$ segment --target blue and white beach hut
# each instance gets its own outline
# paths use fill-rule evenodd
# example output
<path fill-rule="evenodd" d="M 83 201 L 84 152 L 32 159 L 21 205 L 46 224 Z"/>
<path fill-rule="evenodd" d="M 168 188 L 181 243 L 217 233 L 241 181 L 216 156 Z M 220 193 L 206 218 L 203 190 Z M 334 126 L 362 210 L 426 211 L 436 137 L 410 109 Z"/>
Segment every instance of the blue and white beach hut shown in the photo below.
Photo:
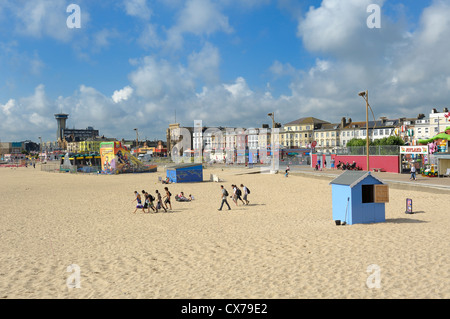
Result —
<path fill-rule="evenodd" d="M 359 224 L 385 222 L 385 203 L 389 202 L 389 190 L 387 185 L 369 172 L 365 171 L 346 171 L 331 182 L 332 188 L 332 198 L 333 220 L 338 224 L 344 222 L 349 225 L 354 224 Z"/>

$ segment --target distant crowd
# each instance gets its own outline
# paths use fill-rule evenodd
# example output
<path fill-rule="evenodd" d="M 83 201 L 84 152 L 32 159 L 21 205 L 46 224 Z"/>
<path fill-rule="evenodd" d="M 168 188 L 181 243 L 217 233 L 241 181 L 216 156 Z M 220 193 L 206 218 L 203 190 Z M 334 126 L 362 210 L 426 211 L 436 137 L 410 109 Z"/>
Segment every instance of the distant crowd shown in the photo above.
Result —
<path fill-rule="evenodd" d="M 171 199 L 172 195 L 167 186 L 163 188 L 165 193 L 163 196 L 158 190 L 155 190 L 155 196 L 143 190 L 139 193 L 138 191 L 134 191 L 135 198 L 132 202 L 136 202 L 136 207 L 134 213 L 135 213 L 140 209 L 145 213 L 151 213 L 149 212 L 157 213 L 161 210 L 167 212 L 172 209 Z M 223 185 L 220 186 L 221 190 L 221 204 L 219 210 L 220 212 L 225 204 L 228 208 L 229 211 L 231 208 L 227 200 L 229 195 L 237 207 L 240 201 L 243 205 L 247 205 L 250 203 L 248 197 L 250 193 L 250 189 L 242 184 L 240 184 L 240 189 L 237 185 L 233 184 L 231 186 L 231 195 Z M 192 195 L 186 197 L 182 191 L 180 194 L 175 195 L 175 200 L 181 202 L 189 202 L 195 199 Z"/>
<path fill-rule="evenodd" d="M 156 196 L 150 194 L 144 190 L 142 190 L 142 195 L 136 191 L 134 192 L 135 196 L 133 202 L 136 201 L 136 210 L 132 213 L 136 213 L 138 209 L 142 209 L 143 213 L 150 213 L 151 209 L 154 213 L 158 213 L 162 208 L 166 213 L 168 210 L 172 210 L 171 199 L 172 195 L 167 186 L 164 189 L 165 193 L 164 197 L 158 190 L 155 190 Z M 174 197 L 176 201 L 191 201 L 195 198 L 191 195 L 185 197 L 184 193 L 182 192 Z"/>

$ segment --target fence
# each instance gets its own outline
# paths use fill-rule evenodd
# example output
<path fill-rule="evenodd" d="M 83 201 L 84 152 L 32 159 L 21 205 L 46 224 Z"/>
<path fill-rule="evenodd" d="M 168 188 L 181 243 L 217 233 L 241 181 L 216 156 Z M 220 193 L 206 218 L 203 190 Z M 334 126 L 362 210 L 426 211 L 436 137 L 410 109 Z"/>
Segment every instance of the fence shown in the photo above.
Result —
<path fill-rule="evenodd" d="M 56 162 L 49 162 L 41 164 L 41 171 L 50 172 L 59 172 L 60 168 L 60 162 L 58 161 Z"/>
<path fill-rule="evenodd" d="M 54 161 L 56 162 L 47 162 L 46 164 L 42 164 L 41 167 L 41 171 L 50 172 L 65 172 L 76 173 L 77 171 L 77 166 L 73 166 L 73 165 L 69 168 L 63 168 L 59 161 Z"/>
<path fill-rule="evenodd" d="M 398 155 L 400 154 L 399 147 L 398 145 L 380 145 L 378 146 L 369 146 L 369 155 Z M 367 155 L 367 151 L 365 146 L 358 146 L 356 147 L 348 147 L 344 149 L 340 149 L 336 151 L 336 155 Z"/>

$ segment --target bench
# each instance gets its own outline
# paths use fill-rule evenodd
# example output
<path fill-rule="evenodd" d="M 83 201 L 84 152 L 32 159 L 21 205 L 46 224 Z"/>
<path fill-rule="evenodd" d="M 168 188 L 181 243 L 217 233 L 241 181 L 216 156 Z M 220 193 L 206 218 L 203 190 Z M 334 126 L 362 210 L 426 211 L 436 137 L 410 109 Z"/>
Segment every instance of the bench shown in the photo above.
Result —
<path fill-rule="evenodd" d="M 372 168 L 373 172 L 381 172 L 384 170 L 381 168 Z"/>

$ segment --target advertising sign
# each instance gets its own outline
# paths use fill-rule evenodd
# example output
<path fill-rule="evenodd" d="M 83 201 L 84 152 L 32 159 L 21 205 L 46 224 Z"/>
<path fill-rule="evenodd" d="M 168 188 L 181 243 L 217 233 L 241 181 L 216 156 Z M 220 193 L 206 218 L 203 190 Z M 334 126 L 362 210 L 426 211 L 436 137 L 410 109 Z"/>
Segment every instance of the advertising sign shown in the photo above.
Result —
<path fill-rule="evenodd" d="M 428 146 L 400 146 L 400 153 L 403 154 L 420 154 L 424 155 L 428 154 Z"/>
<path fill-rule="evenodd" d="M 412 207 L 412 199 L 406 199 L 406 209 L 405 213 L 408 214 L 413 214 Z"/>

